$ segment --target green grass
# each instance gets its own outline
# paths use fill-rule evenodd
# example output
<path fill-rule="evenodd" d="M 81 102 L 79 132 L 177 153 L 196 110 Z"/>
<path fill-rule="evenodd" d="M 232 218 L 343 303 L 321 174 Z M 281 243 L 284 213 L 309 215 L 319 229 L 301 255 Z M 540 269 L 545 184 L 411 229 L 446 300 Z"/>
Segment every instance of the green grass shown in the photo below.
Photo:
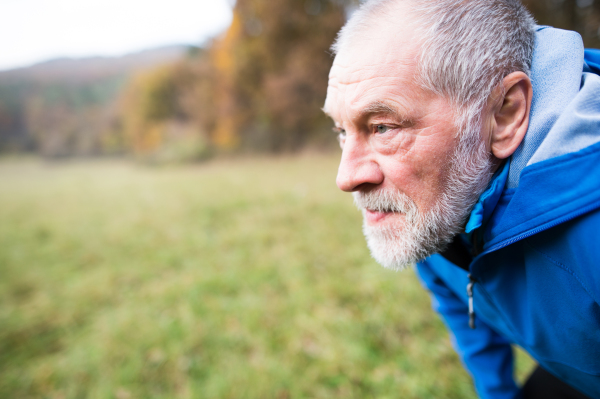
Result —
<path fill-rule="evenodd" d="M 443 325 L 430 308 L 429 298 L 412 271 L 397 273 L 382 269 L 370 258 L 362 236 L 360 214 L 354 208 L 349 195 L 339 192 L 334 184 L 337 156 L 305 155 L 301 157 L 215 161 L 199 166 L 150 169 L 119 162 L 47 164 L 35 161 L 0 160 L 0 398 L 475 398 L 471 382 L 453 351 Z M 521 380 L 533 363 L 520 352 L 517 375 Z"/>

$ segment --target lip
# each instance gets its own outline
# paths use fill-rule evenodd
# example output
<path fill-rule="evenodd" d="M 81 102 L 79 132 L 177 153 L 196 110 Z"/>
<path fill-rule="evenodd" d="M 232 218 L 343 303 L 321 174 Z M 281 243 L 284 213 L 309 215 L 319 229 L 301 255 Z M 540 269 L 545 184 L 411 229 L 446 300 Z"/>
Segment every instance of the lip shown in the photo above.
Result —
<path fill-rule="evenodd" d="M 367 222 L 372 224 L 377 223 L 394 214 L 394 212 L 384 212 L 365 209 L 365 217 L 367 221 Z"/>

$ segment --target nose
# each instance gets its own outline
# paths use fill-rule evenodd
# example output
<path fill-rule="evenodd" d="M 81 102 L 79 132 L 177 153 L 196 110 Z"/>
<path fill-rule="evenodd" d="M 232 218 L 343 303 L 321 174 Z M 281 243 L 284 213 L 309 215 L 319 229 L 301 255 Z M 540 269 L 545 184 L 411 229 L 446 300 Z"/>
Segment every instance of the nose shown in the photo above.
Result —
<path fill-rule="evenodd" d="M 336 180 L 337 187 L 346 192 L 350 192 L 357 191 L 369 185 L 377 185 L 382 183 L 384 176 L 374 156 L 375 155 L 367 143 L 356 136 L 352 135 L 347 137 L 343 147 L 342 155 Z"/>

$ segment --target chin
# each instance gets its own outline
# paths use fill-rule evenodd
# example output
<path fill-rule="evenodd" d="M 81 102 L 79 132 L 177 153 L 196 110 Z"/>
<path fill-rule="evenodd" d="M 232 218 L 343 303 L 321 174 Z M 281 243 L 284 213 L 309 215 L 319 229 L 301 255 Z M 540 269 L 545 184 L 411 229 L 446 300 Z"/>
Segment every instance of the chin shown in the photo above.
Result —
<path fill-rule="evenodd" d="M 370 206 L 378 205 L 380 209 L 394 209 L 383 219 L 373 222 L 371 215 L 372 211 L 366 211 L 363 207 L 363 231 L 370 251 L 373 258 L 384 267 L 394 270 L 402 270 L 410 267 L 419 261 L 441 250 L 452 239 L 455 229 L 448 228 L 448 224 L 455 224 L 451 220 L 441 217 L 442 213 L 435 209 L 425 214 L 420 213 L 414 201 L 404 194 L 399 192 L 379 191 L 380 192 L 360 193 L 354 194 L 356 204 L 360 207 L 366 204 Z"/>
<path fill-rule="evenodd" d="M 379 226 L 375 226 L 364 223 L 363 230 L 367 244 L 373 258 L 384 267 L 393 270 L 402 270 L 411 267 L 416 263 L 435 253 L 444 248 L 447 243 L 445 240 L 440 241 L 439 237 L 425 236 L 425 234 L 417 231 L 409 226 L 396 227 L 391 225 Z"/>
<path fill-rule="evenodd" d="M 374 231 L 375 229 L 365 226 L 363 230 L 371 256 L 381 265 L 386 268 L 397 271 L 406 269 L 413 266 L 419 259 L 407 243 L 394 237 L 390 237 L 386 232 L 380 231 Z"/>

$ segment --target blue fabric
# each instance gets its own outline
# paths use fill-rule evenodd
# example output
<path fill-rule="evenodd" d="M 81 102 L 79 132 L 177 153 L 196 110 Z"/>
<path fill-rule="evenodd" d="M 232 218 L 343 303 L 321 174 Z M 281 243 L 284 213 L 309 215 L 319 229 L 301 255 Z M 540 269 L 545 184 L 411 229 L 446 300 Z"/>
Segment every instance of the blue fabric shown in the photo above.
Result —
<path fill-rule="evenodd" d="M 510 163 L 510 158 L 493 176 L 487 189 L 481 195 L 474 207 L 465 228 L 466 234 L 470 233 L 488 222 L 504 190 L 508 178 L 508 174 Z"/>
<path fill-rule="evenodd" d="M 506 399 L 519 398 L 520 393 L 513 379 L 513 355 L 509 341 L 477 318 L 475 329 L 470 329 L 468 322 L 468 311 L 466 287 L 469 281 L 467 272 L 457 267 L 438 255 L 434 256 L 417 266 L 419 277 L 432 294 L 432 303 L 434 310 L 441 315 L 451 334 L 453 347 L 457 352 L 466 368 L 473 377 L 476 390 L 482 398 Z M 435 266 L 429 265 L 435 261 Z"/>
<path fill-rule="evenodd" d="M 584 72 L 589 72 L 597 74 L 600 74 L 600 50 L 596 49 L 585 49 L 584 54 L 586 65 L 589 70 L 584 70 Z"/>
<path fill-rule="evenodd" d="M 545 27 L 537 32 L 532 72 L 536 108 L 532 107 L 529 129 L 523 144 L 481 197 L 469 220 L 467 231 L 483 233 L 483 252 L 471 261 L 468 273 L 436 254 L 417 264 L 417 271 L 424 285 L 430 290 L 434 309 L 439 312 L 452 334 L 454 346 L 472 376 L 479 396 L 485 399 L 518 398 L 522 395 L 512 378 L 513 362 L 511 343 L 521 346 L 549 372 L 593 398 L 600 398 L 600 147 L 600 79 L 597 68 L 600 51 L 586 51 L 584 59 L 581 43 L 573 44 L 574 34 Z M 474 303 L 476 330 L 468 328 L 468 300 L 466 292 L 469 272 L 475 279 Z M 579 60 L 578 69 L 572 68 L 574 60 Z"/>
<path fill-rule="evenodd" d="M 509 175 L 508 188 L 518 187 L 520 174 L 525 167 L 564 109 L 578 93 L 579 89 L 583 62 L 584 50 L 580 35 L 575 32 L 541 26 L 537 29 L 530 76 L 533 87 L 533 95 L 530 114 L 530 121 L 528 131 L 523 141 L 512 156 L 512 165 Z"/>

